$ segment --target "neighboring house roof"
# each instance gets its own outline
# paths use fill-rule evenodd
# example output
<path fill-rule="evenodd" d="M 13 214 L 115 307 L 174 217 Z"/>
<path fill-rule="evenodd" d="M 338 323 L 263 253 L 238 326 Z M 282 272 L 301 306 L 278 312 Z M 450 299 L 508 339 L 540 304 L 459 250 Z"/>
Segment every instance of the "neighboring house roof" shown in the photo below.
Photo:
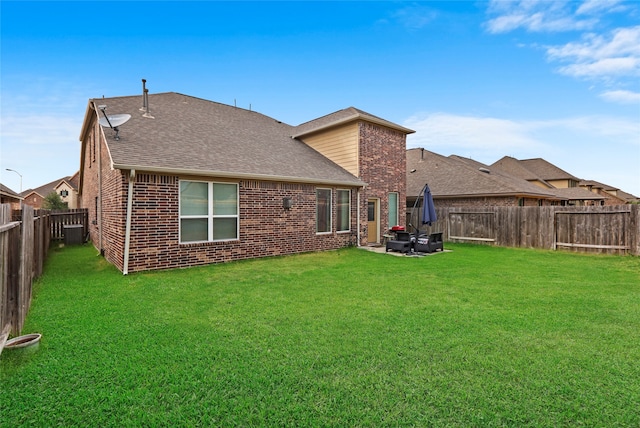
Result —
<path fill-rule="evenodd" d="M 537 181 L 550 188 L 553 187 L 541 176 L 526 167 L 518 160 L 512 157 L 506 156 L 489 166 L 494 170 L 498 170 L 516 177 L 529 181 Z"/>
<path fill-rule="evenodd" d="M 573 187 L 569 188 L 555 188 L 550 190 L 558 196 L 568 200 L 605 200 L 606 198 L 600 195 L 594 193 L 584 188 L 580 187 Z"/>
<path fill-rule="evenodd" d="M 579 186 L 592 188 L 601 189 L 605 191 L 616 191 L 620 189 L 592 180 L 583 180 L 579 182 Z"/>
<path fill-rule="evenodd" d="M 519 160 L 520 163 L 527 169 L 547 181 L 556 180 L 569 180 L 580 181 L 580 179 L 563 170 L 541 158 L 531 159 Z"/>
<path fill-rule="evenodd" d="M 296 138 L 333 127 L 359 120 L 375 123 L 408 134 L 414 133 L 415 131 L 401 126 L 353 107 L 350 107 L 302 124 L 295 127 L 293 137 Z"/>
<path fill-rule="evenodd" d="M 133 96 L 90 100 L 86 118 L 93 113 L 94 105 L 107 105 L 107 115 L 120 114 L 131 114 L 131 119 L 120 127 L 119 140 L 114 139 L 114 132 L 107 127 L 103 127 L 113 168 L 118 169 L 169 173 L 313 183 L 328 183 L 357 186 L 364 186 L 363 182 L 301 141 L 293 138 L 297 128 L 257 112 L 172 92 L 148 95 L 148 107 L 152 118 L 144 117 L 141 109 L 143 96 Z M 89 125 L 86 119 L 81 137 L 81 141 Z M 97 114 L 102 117 L 102 113 L 96 108 Z"/>
<path fill-rule="evenodd" d="M 586 188 L 590 190 L 593 189 L 599 189 L 614 197 L 626 202 L 633 202 L 638 200 L 639 198 L 633 195 L 623 191 L 618 188 L 592 180 L 582 180 L 579 184 L 580 187 Z"/>
<path fill-rule="evenodd" d="M 6 186 L 0 183 L 0 195 L 4 196 L 8 198 L 12 198 L 17 200 L 21 200 L 24 198 Z"/>
<path fill-rule="evenodd" d="M 72 176 L 67 176 L 53 181 L 43 185 L 35 189 L 28 189 L 22 192 L 22 194 L 25 198 L 34 193 L 44 198 L 51 193 L 56 191 L 57 187 L 64 182 L 65 182 L 76 191 L 78 188 L 78 182 L 79 172 L 77 172 Z"/>
<path fill-rule="evenodd" d="M 418 196 L 424 185 L 428 184 L 434 198 L 471 197 L 504 196 L 513 196 L 555 200 L 561 199 L 552 192 L 539 187 L 524 180 L 507 174 L 492 171 L 490 167 L 479 162 L 455 156 L 447 157 L 422 149 L 407 149 L 407 192 L 408 198 Z"/>

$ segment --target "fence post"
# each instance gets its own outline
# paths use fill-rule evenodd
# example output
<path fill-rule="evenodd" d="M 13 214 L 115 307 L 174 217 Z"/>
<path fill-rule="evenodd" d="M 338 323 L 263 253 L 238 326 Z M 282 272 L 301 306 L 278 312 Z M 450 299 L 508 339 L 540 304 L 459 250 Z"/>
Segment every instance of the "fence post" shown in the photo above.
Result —
<path fill-rule="evenodd" d="M 629 207 L 631 208 L 630 212 L 629 231 L 629 238 L 628 240 L 630 248 L 630 254 L 637 256 L 640 256 L 640 205 L 636 204 L 633 204 Z"/>
<path fill-rule="evenodd" d="M 20 261 L 19 280 L 17 298 L 17 307 L 16 316 L 12 325 L 12 333 L 17 336 L 21 333 L 27 313 L 29 309 L 31 301 L 31 286 L 33 278 L 34 254 L 34 211 L 32 207 L 24 204 L 22 212 L 22 246 L 20 256 Z"/>

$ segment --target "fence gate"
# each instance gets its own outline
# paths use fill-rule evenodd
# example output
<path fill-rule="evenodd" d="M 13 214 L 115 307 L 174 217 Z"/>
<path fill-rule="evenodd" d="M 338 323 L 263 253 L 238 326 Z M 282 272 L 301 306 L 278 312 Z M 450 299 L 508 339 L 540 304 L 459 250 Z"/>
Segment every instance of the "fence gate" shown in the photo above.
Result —
<path fill-rule="evenodd" d="M 579 212 L 571 211 L 555 211 L 555 236 L 554 249 L 571 249 L 585 252 L 614 253 L 626 254 L 632 249 L 626 232 L 630 227 L 631 211 L 613 210 L 596 212 L 584 211 Z"/>

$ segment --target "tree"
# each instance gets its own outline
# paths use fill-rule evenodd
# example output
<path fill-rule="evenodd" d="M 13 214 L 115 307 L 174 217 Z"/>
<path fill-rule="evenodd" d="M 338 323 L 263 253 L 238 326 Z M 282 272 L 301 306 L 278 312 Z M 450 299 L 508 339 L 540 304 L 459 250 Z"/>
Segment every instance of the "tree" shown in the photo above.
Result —
<path fill-rule="evenodd" d="M 48 194 L 45 198 L 43 204 L 43 208 L 49 210 L 67 210 L 68 206 L 66 202 L 63 202 L 60 196 L 55 191 Z"/>

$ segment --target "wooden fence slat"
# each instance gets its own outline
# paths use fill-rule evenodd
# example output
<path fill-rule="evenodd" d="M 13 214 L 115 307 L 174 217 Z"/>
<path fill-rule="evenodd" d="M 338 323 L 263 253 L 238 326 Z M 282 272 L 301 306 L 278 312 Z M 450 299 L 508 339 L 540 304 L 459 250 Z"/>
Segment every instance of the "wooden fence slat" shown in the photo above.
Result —
<path fill-rule="evenodd" d="M 427 228 L 427 233 L 442 232 L 447 241 L 485 243 L 503 246 L 548 249 L 554 250 L 561 249 L 576 251 L 640 255 L 640 205 L 623 205 L 621 206 L 590 206 L 586 207 L 564 206 L 522 207 L 475 207 L 471 208 L 457 207 L 436 207 L 437 221 Z"/>

